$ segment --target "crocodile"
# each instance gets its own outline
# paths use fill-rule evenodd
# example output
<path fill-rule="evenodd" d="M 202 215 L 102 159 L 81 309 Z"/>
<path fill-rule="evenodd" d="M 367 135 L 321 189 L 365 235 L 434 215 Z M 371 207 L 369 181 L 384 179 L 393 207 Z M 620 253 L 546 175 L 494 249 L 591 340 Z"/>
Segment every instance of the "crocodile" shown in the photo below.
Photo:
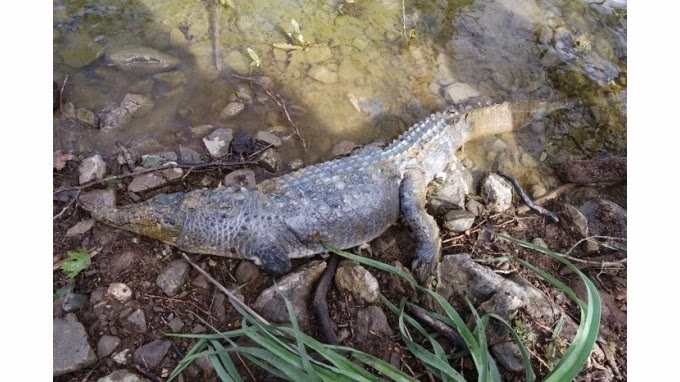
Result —
<path fill-rule="evenodd" d="M 264 271 L 278 275 L 287 273 L 291 267 L 291 259 L 312 256 L 326 251 L 324 243 L 339 249 L 355 247 L 379 236 L 402 216 L 415 237 L 416 245 L 412 269 L 419 280 L 426 280 L 433 272 L 440 258 L 441 242 L 436 221 L 426 211 L 426 189 L 437 173 L 442 172 L 461 145 L 473 137 L 510 131 L 553 110 L 549 103 L 525 101 L 476 107 L 468 110 L 452 108 L 437 113 L 411 127 L 385 148 L 369 147 L 357 150 L 349 156 L 306 167 L 294 172 L 260 182 L 255 188 L 199 189 L 184 193 L 162 194 L 140 203 L 117 207 L 100 207 L 91 212 L 94 218 L 103 223 L 163 241 L 186 252 L 249 259 Z"/>

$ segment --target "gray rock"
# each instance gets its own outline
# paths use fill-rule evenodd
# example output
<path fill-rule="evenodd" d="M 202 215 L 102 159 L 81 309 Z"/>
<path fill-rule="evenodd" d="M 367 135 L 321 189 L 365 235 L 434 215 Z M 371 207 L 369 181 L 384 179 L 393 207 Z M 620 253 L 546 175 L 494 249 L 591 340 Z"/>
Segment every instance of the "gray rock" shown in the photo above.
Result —
<path fill-rule="evenodd" d="M 281 163 L 281 159 L 279 153 L 275 149 L 271 148 L 264 151 L 260 156 L 258 160 L 258 164 L 263 167 L 262 168 L 271 173 L 276 173 L 280 169 Z"/>
<path fill-rule="evenodd" d="M 491 348 L 495 360 L 499 362 L 505 369 L 518 373 L 524 371 L 524 366 L 521 360 L 521 357 L 518 346 L 513 342 L 503 342 L 493 345 Z"/>
<path fill-rule="evenodd" d="M 339 142 L 333 147 L 332 151 L 332 155 L 335 156 L 345 156 L 351 154 L 353 150 L 360 146 L 351 141 L 344 140 Z"/>
<path fill-rule="evenodd" d="M 162 186 L 174 180 L 181 178 L 183 174 L 183 170 L 178 167 L 174 167 L 163 170 L 140 175 L 135 177 L 128 186 L 128 191 L 135 193 L 146 191 Z"/>
<path fill-rule="evenodd" d="M 338 79 L 338 74 L 325 66 L 321 65 L 315 65 L 309 70 L 308 75 L 315 80 L 325 84 L 335 83 Z"/>
<path fill-rule="evenodd" d="M 65 235 L 67 237 L 71 237 L 81 235 L 87 232 L 93 227 L 95 222 L 94 219 L 89 219 L 87 220 L 82 220 L 77 223 L 72 227 L 68 229 Z"/>
<path fill-rule="evenodd" d="M 283 277 L 273 286 L 267 289 L 260 294 L 252 307 L 267 319 L 277 323 L 290 323 L 289 315 L 284 301 L 280 294 L 285 295 L 292 305 L 297 320 L 302 328 L 309 328 L 309 324 L 310 316 L 308 308 L 309 295 L 317 280 L 326 268 L 326 263 L 322 261 L 316 260 L 309 263 L 297 270 Z"/>
<path fill-rule="evenodd" d="M 121 339 L 117 337 L 109 335 L 103 335 L 97 343 L 97 357 L 101 358 L 109 356 L 116 348 L 121 343 Z"/>
<path fill-rule="evenodd" d="M 95 209 L 100 207 L 107 206 L 111 207 L 115 206 L 117 202 L 117 198 L 116 194 L 115 189 L 100 189 L 102 190 L 97 190 L 85 192 L 80 194 L 78 198 L 78 202 L 81 207 L 87 211 L 91 212 Z"/>
<path fill-rule="evenodd" d="M 256 141 L 258 141 L 267 145 L 271 145 L 276 148 L 280 148 L 281 147 L 283 143 L 281 139 L 275 135 L 269 132 L 265 131 L 259 131 L 256 135 Z"/>
<path fill-rule="evenodd" d="M 255 174 L 253 170 L 249 169 L 239 169 L 231 172 L 225 176 L 224 181 L 224 187 L 233 187 L 253 189 L 257 186 L 256 185 Z"/>
<path fill-rule="evenodd" d="M 69 293 L 65 297 L 62 306 L 63 311 L 68 313 L 76 311 L 82 308 L 89 300 L 88 296 L 83 294 Z"/>
<path fill-rule="evenodd" d="M 159 365 L 161 361 L 171 347 L 171 341 L 163 340 L 156 340 L 142 346 L 135 351 L 133 356 L 133 360 L 135 363 L 148 369 L 152 369 Z"/>
<path fill-rule="evenodd" d="M 175 317 L 175 318 L 169 321 L 168 325 L 173 333 L 177 333 L 178 332 L 183 328 L 184 324 L 183 320 L 179 317 Z"/>
<path fill-rule="evenodd" d="M 471 199 L 467 201 L 465 205 L 465 209 L 476 216 L 481 216 L 484 210 L 484 205 L 473 199 Z"/>
<path fill-rule="evenodd" d="M 126 284 L 122 283 L 111 283 L 106 292 L 116 300 L 123 304 L 131 300 L 133 295 L 132 291 Z"/>
<path fill-rule="evenodd" d="M 202 356 L 198 358 L 197 358 L 195 362 L 196 365 L 203 370 L 203 371 L 208 372 L 214 369 L 213 365 L 208 356 Z"/>
<path fill-rule="evenodd" d="M 189 273 L 189 264 L 182 260 L 175 260 L 162 270 L 156 279 L 156 283 L 163 291 L 166 295 L 172 297 L 179 293 L 180 290 L 187 278 Z"/>
<path fill-rule="evenodd" d="M 579 209 L 588 221 L 588 230 L 591 235 L 600 236 L 604 236 L 627 239 L 627 211 L 611 201 L 600 199 L 585 202 Z M 627 247 L 626 241 L 606 239 L 604 242 L 607 246 L 626 251 Z"/>
<path fill-rule="evenodd" d="M 209 284 L 208 280 L 205 276 L 201 275 L 196 276 L 191 283 L 193 286 L 204 289 L 208 289 L 209 288 Z"/>
<path fill-rule="evenodd" d="M 512 207 L 512 187 L 504 178 L 499 175 L 491 172 L 483 181 L 481 186 L 482 196 L 489 210 L 496 212 L 504 212 Z"/>
<path fill-rule="evenodd" d="M 453 209 L 463 209 L 465 204 L 466 195 L 471 193 L 473 189 L 472 186 L 473 178 L 471 173 L 459 160 L 454 160 L 447 168 L 442 176 L 443 180 L 441 183 L 435 183 L 434 190 L 429 200 L 431 212 L 436 215 L 442 215 Z"/>
<path fill-rule="evenodd" d="M 479 91 L 473 87 L 465 83 L 454 83 L 449 85 L 444 88 L 445 100 L 453 102 L 461 102 L 466 100 L 470 98 L 477 97 L 481 95 Z"/>
<path fill-rule="evenodd" d="M 100 155 L 98 154 L 84 159 L 78 169 L 79 173 L 79 183 L 81 185 L 90 181 L 96 180 L 103 179 L 106 174 L 107 166 Z"/>
<path fill-rule="evenodd" d="M 148 47 L 124 47 L 116 50 L 109 53 L 108 57 L 117 67 L 125 71 L 134 71 L 142 73 L 156 73 L 171 69 L 177 66 L 179 60 L 172 56 L 161 52 L 155 49 Z"/>
<path fill-rule="evenodd" d="M 201 158 L 201 154 L 195 150 L 187 147 L 179 146 L 180 158 L 180 162 L 187 164 L 199 164 L 204 162 Z"/>
<path fill-rule="evenodd" d="M 229 146 L 233 138 L 233 133 L 232 129 L 224 128 L 219 128 L 214 131 L 210 134 L 203 138 L 204 145 L 212 157 L 218 158 L 227 155 L 229 152 Z"/>
<path fill-rule="evenodd" d="M 223 323 L 226 322 L 226 309 L 225 305 L 228 301 L 228 297 L 222 293 L 217 293 L 214 297 L 213 301 L 211 305 L 211 311 L 214 316 L 218 321 Z"/>
<path fill-rule="evenodd" d="M 93 350 L 88 342 L 88 337 L 84 327 L 77 319 L 73 313 L 69 313 L 62 317 L 53 318 L 53 376 L 58 376 L 82 369 L 95 363 L 97 358 Z"/>
<path fill-rule="evenodd" d="M 383 310 L 377 306 L 372 305 L 357 309 L 357 317 L 355 327 L 356 340 L 362 342 L 367 341 L 370 335 L 387 336 L 392 336 L 394 333 L 388 324 L 386 316 Z"/>
<path fill-rule="evenodd" d="M 124 369 L 120 369 L 122 370 L 117 370 L 106 376 L 99 379 L 97 382 L 151 382 L 147 379 Z"/>
<path fill-rule="evenodd" d="M 454 232 L 464 232 L 471 228 L 474 222 L 476 216 L 472 213 L 464 210 L 452 210 L 447 212 L 443 219 L 444 221 L 444 227 L 448 230 Z"/>
<path fill-rule="evenodd" d="M 127 363 L 129 358 L 130 349 L 125 349 L 120 352 L 112 356 L 113 361 L 119 364 L 123 365 Z"/>
<path fill-rule="evenodd" d="M 241 102 L 232 102 L 228 104 L 221 110 L 220 115 L 221 118 L 226 119 L 235 117 L 241 113 L 245 108 L 245 105 Z"/>
<path fill-rule="evenodd" d="M 140 309 L 138 309 L 127 317 L 127 321 L 131 323 L 135 329 L 141 332 L 146 332 L 147 328 L 145 316 L 144 312 Z"/>
<path fill-rule="evenodd" d="M 235 272 L 235 278 L 239 284 L 243 284 L 251 282 L 256 280 L 260 278 L 262 274 L 259 268 L 253 262 L 243 259 L 239 264 Z"/>
<path fill-rule="evenodd" d="M 87 109 L 79 108 L 76 113 L 78 120 L 91 127 L 95 128 L 99 128 L 101 122 L 99 116 L 93 112 Z"/>
<path fill-rule="evenodd" d="M 234 50 L 229 53 L 225 59 L 226 64 L 235 72 L 240 75 L 247 75 L 250 69 L 249 65 L 242 53 L 238 50 Z"/>
<path fill-rule="evenodd" d="M 466 253 L 444 256 L 438 270 L 438 280 L 436 292 L 448 299 L 454 298 L 461 302 L 461 307 L 465 306 L 463 302 L 466 297 L 474 305 L 479 307 L 480 313 L 496 313 L 508 320 L 519 308 L 524 308 L 530 316 L 543 322 L 553 322 L 557 309 L 543 293 L 522 279 L 506 278 L 497 274 L 490 269 L 473 261 Z"/>
<path fill-rule="evenodd" d="M 356 299 L 358 304 L 371 304 L 378 303 L 379 299 L 379 286 L 377 280 L 367 269 L 355 262 L 343 260 L 339 265 L 335 275 L 335 283 L 339 289 L 351 294 Z"/>

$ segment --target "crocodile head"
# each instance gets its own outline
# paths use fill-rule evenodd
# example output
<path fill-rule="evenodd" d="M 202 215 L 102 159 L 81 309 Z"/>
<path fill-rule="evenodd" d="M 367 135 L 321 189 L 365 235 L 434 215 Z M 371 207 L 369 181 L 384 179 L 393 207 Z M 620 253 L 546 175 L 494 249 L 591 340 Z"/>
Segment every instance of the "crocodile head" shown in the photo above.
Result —
<path fill-rule="evenodd" d="M 174 245 L 184 224 L 185 214 L 181 206 L 186 194 L 180 193 L 159 195 L 147 201 L 141 203 L 118 207 L 101 207 L 94 210 L 91 215 L 97 220 L 108 225 L 150 237 Z"/>

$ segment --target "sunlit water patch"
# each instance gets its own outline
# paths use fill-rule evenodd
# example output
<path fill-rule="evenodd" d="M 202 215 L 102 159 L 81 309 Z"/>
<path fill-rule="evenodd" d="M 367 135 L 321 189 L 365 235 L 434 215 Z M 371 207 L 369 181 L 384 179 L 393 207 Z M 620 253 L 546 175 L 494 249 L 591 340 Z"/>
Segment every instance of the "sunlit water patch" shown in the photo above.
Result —
<path fill-rule="evenodd" d="M 141 154 L 178 149 L 179 145 L 202 149 L 201 126 L 225 127 L 254 136 L 258 131 L 272 131 L 284 138 L 284 146 L 279 150 L 286 163 L 298 158 L 309 164 L 330 158 L 333 145 L 345 139 L 361 145 L 377 140 L 391 140 L 415 122 L 452 104 L 482 101 L 550 100 L 569 105 L 517 132 L 467 144 L 463 154 L 477 174 L 501 165 L 527 180 L 551 187 L 557 184 L 549 165 L 563 159 L 626 154 L 626 2 L 551 1 L 276 1 L 234 1 L 235 8 L 221 6 L 218 1 L 99 1 L 58 1 L 54 3 L 54 78 L 64 97 L 54 117 L 54 147 L 84 154 L 96 152 L 112 156 L 117 140 Z M 273 96 L 284 102 L 306 145 L 293 134 L 294 128 Z M 270 94 L 247 79 L 265 80 Z"/>

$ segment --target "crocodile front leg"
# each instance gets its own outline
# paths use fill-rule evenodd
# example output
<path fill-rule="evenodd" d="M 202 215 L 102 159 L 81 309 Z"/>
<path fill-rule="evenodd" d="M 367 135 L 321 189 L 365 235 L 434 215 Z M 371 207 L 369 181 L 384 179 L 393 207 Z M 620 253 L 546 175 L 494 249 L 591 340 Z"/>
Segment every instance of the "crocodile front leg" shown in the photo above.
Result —
<path fill-rule="evenodd" d="M 401 211 L 417 240 L 415 259 L 412 264 L 412 271 L 420 283 L 425 287 L 430 285 L 440 259 L 441 241 L 439 234 L 439 229 L 433 217 L 428 214 L 425 210 L 427 185 L 423 171 L 416 169 L 408 169 L 400 186 L 400 195 Z"/>

